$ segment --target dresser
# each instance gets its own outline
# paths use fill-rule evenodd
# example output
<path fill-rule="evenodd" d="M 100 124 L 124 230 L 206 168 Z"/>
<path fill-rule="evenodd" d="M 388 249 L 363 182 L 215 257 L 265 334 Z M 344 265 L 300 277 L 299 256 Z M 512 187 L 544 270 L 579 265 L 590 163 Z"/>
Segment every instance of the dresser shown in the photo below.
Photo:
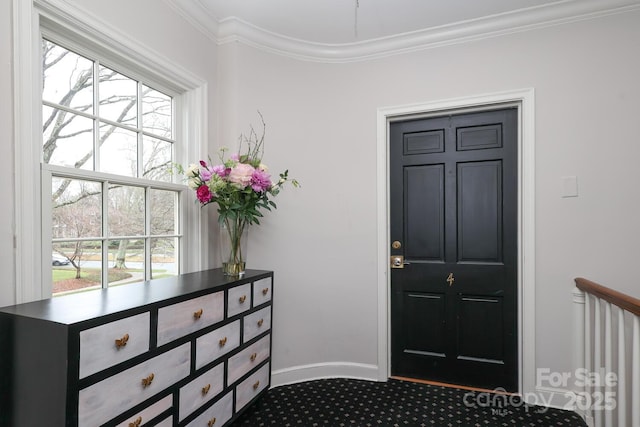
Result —
<path fill-rule="evenodd" d="M 273 272 L 249 269 L 242 278 L 228 278 L 218 268 L 184 275 L 113 287 L 105 290 L 84 292 L 8 307 L 0 308 L 0 427 L 60 426 L 83 427 L 113 426 L 136 427 L 146 426 L 217 427 L 228 425 L 245 409 L 268 390 L 270 382 L 270 369 Z"/>

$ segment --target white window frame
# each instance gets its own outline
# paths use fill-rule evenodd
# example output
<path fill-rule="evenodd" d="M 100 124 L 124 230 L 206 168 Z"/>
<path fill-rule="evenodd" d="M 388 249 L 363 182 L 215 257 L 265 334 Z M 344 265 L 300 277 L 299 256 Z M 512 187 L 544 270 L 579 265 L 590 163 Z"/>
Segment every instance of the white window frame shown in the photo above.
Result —
<path fill-rule="evenodd" d="M 176 117 L 175 139 L 181 142 L 181 148 L 176 150 L 176 161 L 184 165 L 191 159 L 202 158 L 206 151 L 207 119 L 207 83 L 146 46 L 142 45 L 118 30 L 103 23 L 90 14 L 59 0 L 13 0 L 14 44 L 14 100 L 15 156 L 14 163 L 16 172 L 15 189 L 15 299 L 17 304 L 51 296 L 51 278 L 44 278 L 45 262 L 50 264 L 51 242 L 42 226 L 43 188 L 41 177 L 42 117 L 40 54 L 41 48 L 41 29 L 60 38 L 71 40 L 79 38 L 99 56 L 120 64 L 124 62 L 132 73 L 145 76 L 147 82 L 171 90 L 179 117 Z M 188 202 L 189 197 L 180 197 L 181 226 L 182 241 L 179 271 L 186 272 L 201 270 L 208 258 L 208 246 L 202 237 L 207 235 L 207 222 L 196 205 Z M 50 188 L 44 188 L 44 193 L 50 193 Z"/>

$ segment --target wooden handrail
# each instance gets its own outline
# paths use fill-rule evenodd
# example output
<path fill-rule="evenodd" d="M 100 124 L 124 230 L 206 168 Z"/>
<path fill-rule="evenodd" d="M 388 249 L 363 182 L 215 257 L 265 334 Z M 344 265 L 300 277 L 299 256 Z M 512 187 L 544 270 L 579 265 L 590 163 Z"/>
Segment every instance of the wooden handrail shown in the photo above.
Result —
<path fill-rule="evenodd" d="M 575 281 L 578 288 L 599 298 L 609 302 L 617 306 L 638 316 L 640 316 L 640 299 L 635 298 L 615 290 L 608 288 L 590 280 L 582 278 L 576 278 Z"/>

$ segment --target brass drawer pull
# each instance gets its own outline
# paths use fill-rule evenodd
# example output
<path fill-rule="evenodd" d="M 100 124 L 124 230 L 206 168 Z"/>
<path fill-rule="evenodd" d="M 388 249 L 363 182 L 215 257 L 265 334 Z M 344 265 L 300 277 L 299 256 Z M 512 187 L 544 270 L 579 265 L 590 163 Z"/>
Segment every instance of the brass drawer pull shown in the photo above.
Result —
<path fill-rule="evenodd" d="M 253 384 L 253 390 L 257 390 L 258 386 L 259 388 L 260 383 L 259 379 L 257 382 Z"/>
<path fill-rule="evenodd" d="M 211 419 L 210 419 L 207 424 L 207 427 L 212 427 L 216 423 L 216 419 L 215 417 Z"/>
<path fill-rule="evenodd" d="M 239 298 L 239 303 L 242 304 L 246 301 L 246 295 L 244 295 Z"/>
<path fill-rule="evenodd" d="M 264 319 L 260 319 L 257 323 L 257 326 L 260 327 L 263 325 L 264 321 Z"/>
<path fill-rule="evenodd" d="M 250 359 L 253 363 L 255 361 L 257 357 L 257 353 L 252 353 L 250 357 Z"/>
<path fill-rule="evenodd" d="M 223 337 L 225 338 L 219 340 L 219 347 L 224 347 L 227 341 L 227 337 Z"/>
<path fill-rule="evenodd" d="M 263 288 L 262 290 L 262 294 L 265 295 L 268 293 L 269 289 L 270 288 Z"/>
<path fill-rule="evenodd" d="M 122 338 L 118 339 L 115 339 L 115 345 L 118 350 L 126 346 L 127 343 L 129 339 L 129 335 L 127 334 L 125 334 Z"/>
<path fill-rule="evenodd" d="M 208 384 L 206 386 L 202 388 L 202 395 L 205 396 L 209 391 L 211 386 L 212 385 Z"/>
<path fill-rule="evenodd" d="M 132 422 L 129 423 L 129 427 L 139 427 L 141 425 L 142 421 L 142 417 L 140 415 L 137 419 Z"/>
<path fill-rule="evenodd" d="M 154 377 L 154 374 L 152 373 L 147 377 L 142 379 L 141 383 L 142 383 L 143 388 L 145 388 L 151 385 L 153 381 Z"/>
<path fill-rule="evenodd" d="M 193 316 L 195 320 L 196 320 L 200 319 L 203 313 L 203 309 L 202 308 L 197 311 L 193 313 Z"/>

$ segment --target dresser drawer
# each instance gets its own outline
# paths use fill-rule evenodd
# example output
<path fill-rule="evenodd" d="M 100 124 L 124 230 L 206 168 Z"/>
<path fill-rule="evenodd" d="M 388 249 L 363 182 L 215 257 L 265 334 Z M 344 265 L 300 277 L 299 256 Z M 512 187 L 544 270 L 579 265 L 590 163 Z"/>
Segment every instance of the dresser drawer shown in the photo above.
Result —
<path fill-rule="evenodd" d="M 155 427 L 173 427 L 173 418 L 170 416 L 155 425 Z"/>
<path fill-rule="evenodd" d="M 146 423 L 159 415 L 168 409 L 171 408 L 173 400 L 172 395 L 169 395 L 155 403 L 144 409 L 139 413 L 133 416 L 129 419 L 122 423 L 116 427 L 125 427 L 142 426 Z M 168 419 L 171 421 L 171 418 Z"/>
<path fill-rule="evenodd" d="M 80 350 L 79 377 L 83 378 L 134 357 L 149 350 L 150 324 L 150 312 L 140 314 L 89 329 L 80 332 Z"/>
<path fill-rule="evenodd" d="M 237 320 L 229 324 L 213 331 L 196 339 L 196 370 L 213 361 L 239 346 L 240 338 L 240 321 Z"/>
<path fill-rule="evenodd" d="M 231 418 L 233 414 L 233 393 L 232 391 L 227 394 L 187 425 L 187 427 L 216 427 L 221 426 Z"/>
<path fill-rule="evenodd" d="M 190 369 L 190 343 L 186 343 L 178 347 L 137 365 L 84 389 L 79 391 L 78 427 L 93 427 L 98 426 L 149 398 L 189 375 Z"/>
<path fill-rule="evenodd" d="M 270 351 L 270 334 L 228 359 L 228 385 L 232 384 L 251 370 L 269 357 Z"/>
<path fill-rule="evenodd" d="M 221 393 L 224 387 L 224 363 L 221 363 L 193 380 L 186 385 L 180 388 L 179 415 L 179 420 L 181 421 L 195 410 Z"/>
<path fill-rule="evenodd" d="M 252 339 L 264 332 L 269 330 L 271 326 L 271 307 L 266 307 L 243 318 L 244 325 L 243 338 L 243 343 Z"/>
<path fill-rule="evenodd" d="M 256 307 L 269 301 L 271 301 L 272 289 L 272 282 L 271 278 L 265 278 L 254 282 L 253 287 L 253 306 Z"/>
<path fill-rule="evenodd" d="M 243 312 L 251 308 L 251 284 L 247 282 L 247 284 L 230 288 L 228 291 L 228 300 L 227 317 L 231 317 L 238 314 Z"/>
<path fill-rule="evenodd" d="M 193 332 L 222 320 L 224 316 L 224 292 L 220 291 L 215 293 L 192 299 L 183 302 L 160 308 L 158 311 L 158 328 L 157 345 L 160 346 Z"/>
<path fill-rule="evenodd" d="M 268 363 L 238 385 L 236 389 L 236 413 L 240 410 L 269 385 L 270 364 Z"/>

